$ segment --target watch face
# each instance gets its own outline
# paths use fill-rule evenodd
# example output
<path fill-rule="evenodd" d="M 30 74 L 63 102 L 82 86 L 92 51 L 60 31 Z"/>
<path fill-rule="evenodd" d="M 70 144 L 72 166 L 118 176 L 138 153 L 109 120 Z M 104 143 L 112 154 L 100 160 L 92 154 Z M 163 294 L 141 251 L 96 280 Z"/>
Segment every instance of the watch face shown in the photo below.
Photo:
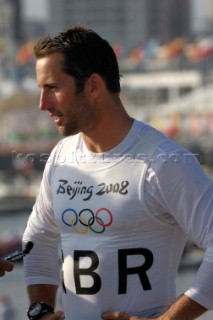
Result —
<path fill-rule="evenodd" d="M 30 309 L 29 312 L 30 316 L 35 316 L 39 315 L 42 309 L 42 305 L 39 303 L 36 303 L 32 304 Z"/>

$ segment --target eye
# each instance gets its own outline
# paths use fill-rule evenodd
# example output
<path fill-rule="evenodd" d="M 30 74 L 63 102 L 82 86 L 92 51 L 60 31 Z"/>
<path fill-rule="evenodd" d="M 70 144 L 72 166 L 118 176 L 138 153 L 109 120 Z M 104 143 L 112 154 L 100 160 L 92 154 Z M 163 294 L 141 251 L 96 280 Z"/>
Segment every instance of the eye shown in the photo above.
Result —
<path fill-rule="evenodd" d="M 56 86 L 52 85 L 50 85 L 48 86 L 50 91 L 54 92 L 56 90 Z"/>

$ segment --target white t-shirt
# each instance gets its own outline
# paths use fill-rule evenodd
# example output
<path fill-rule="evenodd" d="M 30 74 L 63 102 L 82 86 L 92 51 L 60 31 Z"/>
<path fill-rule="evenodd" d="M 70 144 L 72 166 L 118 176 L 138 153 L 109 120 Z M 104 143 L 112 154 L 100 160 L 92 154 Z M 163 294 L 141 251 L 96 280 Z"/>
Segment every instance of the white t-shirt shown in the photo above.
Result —
<path fill-rule="evenodd" d="M 139 121 L 135 120 L 126 138 L 115 148 L 104 154 L 94 154 L 86 149 L 80 134 L 63 139 L 54 149 L 46 166 L 39 194 L 23 238 L 24 241 L 32 240 L 35 245 L 30 255 L 25 258 L 25 276 L 27 285 L 39 283 L 59 284 L 59 265 L 57 259 L 57 243 L 61 240 L 63 259 L 62 269 L 63 285 L 62 303 L 66 319 L 87 320 L 101 319 L 101 314 L 106 311 L 122 311 L 130 314 L 148 317 L 155 316 L 164 310 L 175 299 L 175 278 L 186 240 L 186 235 L 198 245 L 208 252 L 194 284 L 185 294 L 208 308 L 213 308 L 213 283 L 205 278 L 208 273 L 213 279 L 213 187 L 210 181 L 200 167 L 196 158 L 185 149 L 167 138 L 163 134 Z"/>

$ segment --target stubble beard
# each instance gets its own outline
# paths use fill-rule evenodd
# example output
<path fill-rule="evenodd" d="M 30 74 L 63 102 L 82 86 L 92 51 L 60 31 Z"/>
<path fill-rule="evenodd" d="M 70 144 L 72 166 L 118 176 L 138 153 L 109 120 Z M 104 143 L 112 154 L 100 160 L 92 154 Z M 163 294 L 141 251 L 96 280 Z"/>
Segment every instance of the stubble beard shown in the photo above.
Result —
<path fill-rule="evenodd" d="M 70 123 L 66 123 L 68 124 L 63 125 L 65 126 L 59 127 L 59 131 L 60 135 L 63 135 L 61 136 L 66 137 L 74 135 L 78 133 L 77 126 Z"/>

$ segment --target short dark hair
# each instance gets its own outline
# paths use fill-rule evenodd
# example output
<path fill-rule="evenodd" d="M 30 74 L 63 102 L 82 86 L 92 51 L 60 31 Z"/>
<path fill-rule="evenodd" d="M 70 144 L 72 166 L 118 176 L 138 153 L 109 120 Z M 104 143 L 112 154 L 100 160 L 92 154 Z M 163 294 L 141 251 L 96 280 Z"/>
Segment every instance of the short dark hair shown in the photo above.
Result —
<path fill-rule="evenodd" d="M 64 30 L 54 37 L 48 36 L 43 37 L 37 41 L 37 42 L 34 46 L 34 54 L 37 59 L 44 57 L 57 52 L 62 53 L 64 57 L 64 62 L 63 69 L 65 73 L 73 76 L 76 80 L 77 90 L 80 91 L 84 88 L 85 81 L 91 74 L 96 73 L 100 75 L 104 80 L 107 88 L 110 92 L 115 93 L 120 92 L 120 79 L 118 62 L 113 49 L 107 41 L 102 38 L 93 30 L 83 26 L 75 26 Z"/>

